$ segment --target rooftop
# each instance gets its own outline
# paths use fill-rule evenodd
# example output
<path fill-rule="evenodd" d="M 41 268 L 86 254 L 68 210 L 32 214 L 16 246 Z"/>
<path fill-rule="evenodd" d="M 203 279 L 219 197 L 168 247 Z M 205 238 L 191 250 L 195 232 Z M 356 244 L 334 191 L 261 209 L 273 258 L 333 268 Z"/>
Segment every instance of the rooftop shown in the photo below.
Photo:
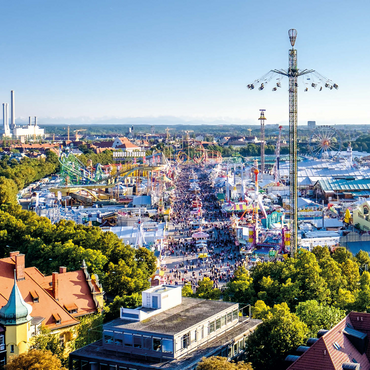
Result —
<path fill-rule="evenodd" d="M 187 329 L 226 309 L 232 307 L 235 303 L 199 299 L 183 297 L 182 303 L 174 307 L 152 316 L 146 320 L 141 322 L 133 322 L 122 319 L 116 319 L 104 325 L 104 329 L 109 330 L 123 330 L 142 331 L 156 333 L 165 333 L 169 335 L 174 335 Z"/>
<path fill-rule="evenodd" d="M 222 346 L 226 346 L 238 336 L 254 328 L 262 322 L 260 320 L 245 318 L 241 318 L 237 325 L 229 329 L 225 333 L 202 345 L 193 351 L 179 359 L 171 360 L 164 362 L 159 362 L 159 358 L 150 358 L 142 356 L 136 356 L 132 354 L 108 350 L 102 346 L 102 341 L 100 340 L 75 351 L 71 355 L 75 354 L 81 357 L 89 358 L 89 360 L 100 360 L 111 361 L 116 363 L 123 362 L 128 363 L 133 366 L 144 366 L 149 369 L 178 370 L 186 369 L 200 361 L 205 356 L 209 356 Z M 224 302 L 217 302 L 213 301 L 213 303 L 226 303 Z"/>

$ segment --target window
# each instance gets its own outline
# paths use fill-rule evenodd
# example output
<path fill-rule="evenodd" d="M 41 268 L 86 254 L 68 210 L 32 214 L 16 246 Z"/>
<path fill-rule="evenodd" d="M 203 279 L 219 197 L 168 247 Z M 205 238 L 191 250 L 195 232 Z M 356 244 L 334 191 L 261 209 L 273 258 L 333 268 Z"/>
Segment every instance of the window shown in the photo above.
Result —
<path fill-rule="evenodd" d="M 236 320 L 238 317 L 238 310 L 234 310 L 233 313 L 233 320 Z"/>
<path fill-rule="evenodd" d="M 243 339 L 239 341 L 239 348 L 240 350 L 244 350 L 245 346 L 244 348 L 245 345 L 244 338 Z"/>
<path fill-rule="evenodd" d="M 226 324 L 226 315 L 222 317 L 221 320 L 221 326 L 227 325 Z"/>
<path fill-rule="evenodd" d="M 53 313 L 52 315 L 54 319 L 56 324 L 61 324 L 61 319 L 58 313 Z"/>
<path fill-rule="evenodd" d="M 14 353 L 14 345 L 10 345 L 10 353 Z"/>
<path fill-rule="evenodd" d="M 115 344 L 119 346 L 122 346 L 123 344 L 123 340 L 119 338 L 115 338 Z"/>
<path fill-rule="evenodd" d="M 73 359 L 72 362 L 72 369 L 75 370 L 80 369 L 80 360 L 78 359 Z"/>
<path fill-rule="evenodd" d="M 1 351 L 5 350 L 4 335 L 0 335 L 0 351 Z"/>
<path fill-rule="evenodd" d="M 78 308 L 76 304 L 74 303 L 70 304 L 65 304 L 64 306 L 67 311 L 71 314 L 77 313 L 78 312 Z"/>
<path fill-rule="evenodd" d="M 161 349 L 161 339 L 159 338 L 153 338 L 153 350 L 155 351 L 159 351 L 160 353 Z"/>
<path fill-rule="evenodd" d="M 82 360 L 81 363 L 81 368 L 82 370 L 86 370 L 90 369 L 89 364 L 89 362 L 88 361 Z"/>
<path fill-rule="evenodd" d="M 38 303 L 39 301 L 39 297 L 38 293 L 34 290 L 33 290 L 29 292 L 31 293 L 30 294 L 32 298 L 33 302 L 34 303 Z"/>
<path fill-rule="evenodd" d="M 341 348 L 341 346 L 336 342 L 334 342 L 333 345 L 335 349 L 340 350 Z"/>
<path fill-rule="evenodd" d="M 133 338 L 132 334 L 124 333 L 124 345 L 128 347 L 132 347 L 133 343 Z"/>
<path fill-rule="evenodd" d="M 62 349 L 63 348 L 65 344 L 65 340 L 64 335 L 60 335 L 59 340 L 59 345 Z"/>
<path fill-rule="evenodd" d="M 209 326 L 209 334 L 215 331 L 215 322 L 214 321 L 210 323 Z"/>
<path fill-rule="evenodd" d="M 184 335 L 183 335 L 181 340 L 182 342 L 182 348 L 185 349 L 183 348 L 188 348 L 190 344 L 190 334 L 188 333 Z"/>
<path fill-rule="evenodd" d="M 220 318 L 216 320 L 216 330 L 220 329 L 221 327 L 221 318 Z"/>
<path fill-rule="evenodd" d="M 198 332 L 199 331 L 195 330 L 194 335 L 194 341 L 197 342 L 198 338 Z"/>
<path fill-rule="evenodd" d="M 167 353 L 173 353 L 173 341 L 169 339 L 162 339 L 162 352 Z"/>
<path fill-rule="evenodd" d="M 143 339 L 143 348 L 146 349 L 152 350 L 152 339 L 153 338 L 144 336 Z"/>
<path fill-rule="evenodd" d="M 232 320 L 232 313 L 231 312 L 227 314 L 227 323 L 231 322 Z"/>
<path fill-rule="evenodd" d="M 142 337 L 137 335 L 134 335 L 134 347 L 137 348 L 142 348 Z"/>
<path fill-rule="evenodd" d="M 108 344 L 112 344 L 113 342 L 113 335 L 104 334 L 104 343 Z"/>
<path fill-rule="evenodd" d="M 238 343 L 235 343 L 234 346 L 234 354 L 235 356 L 238 352 Z"/>
<path fill-rule="evenodd" d="M 232 347 L 230 346 L 228 346 L 227 355 L 228 358 L 231 358 L 232 356 Z"/>

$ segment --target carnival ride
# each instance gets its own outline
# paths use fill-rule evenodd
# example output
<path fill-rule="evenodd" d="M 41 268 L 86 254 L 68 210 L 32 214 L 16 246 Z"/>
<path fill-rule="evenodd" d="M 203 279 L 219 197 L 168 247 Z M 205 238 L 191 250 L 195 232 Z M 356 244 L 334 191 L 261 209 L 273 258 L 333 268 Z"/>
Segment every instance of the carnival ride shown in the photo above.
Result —
<path fill-rule="evenodd" d="M 277 69 L 271 70 L 263 76 L 252 83 L 247 85 L 248 89 L 253 90 L 256 86 L 261 92 L 265 87 L 272 79 L 276 78 L 273 84 L 272 91 L 276 91 L 281 88 L 282 77 L 287 77 L 289 81 L 289 150 L 290 161 L 289 159 L 290 171 L 289 183 L 290 189 L 290 223 L 292 246 L 291 251 L 293 256 L 297 253 L 298 241 L 298 175 L 298 121 L 297 117 L 298 113 L 298 78 L 303 77 L 304 81 L 304 91 L 306 92 L 311 88 L 322 91 L 324 87 L 330 90 L 338 89 L 338 85 L 331 80 L 323 76 L 313 69 L 298 69 L 297 56 L 297 50 L 294 48 L 297 36 L 297 30 L 291 28 L 288 32 L 291 48 L 289 51 L 289 62 L 287 70 Z"/>
<path fill-rule="evenodd" d="M 336 129 L 331 126 L 325 125 L 316 128 L 313 133 L 309 141 L 308 147 L 310 153 L 313 157 L 318 158 L 325 159 L 334 158 L 338 156 L 341 150 L 342 146 L 342 139 L 340 133 Z"/>
<path fill-rule="evenodd" d="M 64 185 L 85 185 L 98 184 L 106 181 L 107 176 L 105 176 L 101 165 L 97 163 L 95 170 L 91 167 L 85 166 L 73 153 L 69 152 L 70 153 L 62 153 L 59 158 L 61 168 L 60 172 L 60 176 Z"/>
<path fill-rule="evenodd" d="M 69 196 L 80 204 L 86 205 L 90 205 L 96 202 L 117 201 L 115 202 L 125 201 L 120 195 L 125 197 L 128 189 L 126 185 L 135 185 L 136 195 L 140 195 L 144 192 L 162 200 L 163 204 L 162 193 L 168 188 L 164 184 L 172 181 L 167 175 L 172 176 L 171 168 L 165 159 L 159 160 L 153 157 L 151 161 L 143 159 L 142 163 L 136 163 L 136 157 L 131 163 L 102 165 L 98 164 L 94 167 L 91 160 L 88 160 L 86 166 L 71 151 L 67 149 L 67 151 L 61 154 L 59 158 L 61 169 L 60 174 L 61 182 L 59 186 L 49 190 L 56 194 L 60 192 L 62 196 Z M 123 184 L 124 191 L 117 188 Z"/>
<path fill-rule="evenodd" d="M 203 145 L 199 142 L 194 142 L 193 144 L 188 146 L 187 154 L 185 150 L 179 150 L 176 156 L 176 160 L 178 164 L 193 163 L 198 164 L 205 164 L 209 163 L 211 164 L 218 163 L 222 163 L 222 157 L 221 153 L 217 151 L 213 151 L 205 149 Z"/>

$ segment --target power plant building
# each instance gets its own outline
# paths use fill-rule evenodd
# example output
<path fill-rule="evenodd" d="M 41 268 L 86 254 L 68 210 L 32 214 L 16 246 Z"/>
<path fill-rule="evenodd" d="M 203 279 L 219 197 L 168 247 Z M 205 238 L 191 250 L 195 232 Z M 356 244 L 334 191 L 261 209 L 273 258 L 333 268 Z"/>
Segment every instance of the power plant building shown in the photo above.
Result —
<path fill-rule="evenodd" d="M 16 126 L 15 121 L 15 105 L 14 92 L 12 89 L 11 94 L 10 121 L 9 120 L 9 116 L 8 103 L 3 103 L 3 115 L 2 126 L 0 130 L 0 136 L 5 137 L 17 139 L 24 141 L 30 139 L 36 139 L 43 138 L 45 135 L 44 129 L 40 128 L 37 124 L 37 119 L 35 116 L 33 121 L 30 116 L 28 125 Z"/>

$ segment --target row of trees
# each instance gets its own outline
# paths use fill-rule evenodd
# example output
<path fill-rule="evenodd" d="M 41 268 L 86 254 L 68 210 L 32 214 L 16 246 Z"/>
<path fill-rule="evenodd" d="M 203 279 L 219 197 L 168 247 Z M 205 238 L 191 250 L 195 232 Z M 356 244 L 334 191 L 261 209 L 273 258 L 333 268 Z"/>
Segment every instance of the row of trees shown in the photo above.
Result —
<path fill-rule="evenodd" d="M 366 270 L 370 264 L 369 253 L 361 251 L 355 256 L 344 248 L 337 248 L 333 254 L 325 247 L 315 247 L 312 252 L 301 250 L 296 258 L 288 258 L 284 261 L 259 263 L 250 271 L 242 267 L 235 271 L 234 279 L 227 284 L 226 289 L 222 292 L 218 289 L 213 289 L 213 283 L 208 277 L 201 281 L 195 294 L 189 286 L 185 286 L 182 295 L 210 299 L 218 299 L 222 296 L 225 301 L 239 302 L 244 305 L 250 303 L 253 307 L 253 317 L 264 321 L 248 339 L 247 361 L 251 362 L 254 370 L 285 369 L 284 360 L 287 355 L 293 353 L 298 346 L 305 344 L 308 337 L 316 337 L 318 330 L 323 328 L 329 329 L 345 317 L 346 313 L 352 310 L 370 312 L 370 273 Z"/>
<path fill-rule="evenodd" d="M 107 165 L 113 163 L 113 151 L 111 150 L 105 150 L 104 152 L 96 154 L 92 149 L 88 149 L 86 145 L 82 145 L 78 148 L 84 153 L 77 158 L 85 165 L 87 165 L 88 160 L 92 160 L 92 165 L 94 166 L 99 163 L 102 165 Z"/>
<path fill-rule="evenodd" d="M 37 181 L 46 176 L 48 176 L 58 171 L 59 167 L 59 163 L 57 155 L 51 151 L 46 151 L 46 158 L 41 158 L 37 159 L 25 157 L 18 162 L 17 160 L 13 159 L 6 155 L 0 160 L 0 179 L 4 182 L 4 178 L 9 179 L 16 185 L 18 190 L 22 189 L 31 183 Z"/>
<path fill-rule="evenodd" d="M 135 249 L 125 244 L 112 232 L 104 232 L 98 227 L 91 227 L 78 224 L 72 221 L 63 220 L 53 225 L 49 219 L 39 216 L 32 212 L 23 210 L 17 205 L 2 205 L 0 211 L 0 259 L 13 250 L 18 250 L 26 255 L 26 266 L 35 266 L 45 274 L 50 274 L 54 271 L 57 271 L 59 266 L 65 266 L 70 270 L 75 270 L 80 268 L 82 260 L 84 259 L 90 272 L 99 276 L 106 293 L 111 296 L 128 296 L 141 291 L 149 287 L 148 279 L 155 270 L 156 266 L 156 260 L 154 254 L 146 248 Z"/>

